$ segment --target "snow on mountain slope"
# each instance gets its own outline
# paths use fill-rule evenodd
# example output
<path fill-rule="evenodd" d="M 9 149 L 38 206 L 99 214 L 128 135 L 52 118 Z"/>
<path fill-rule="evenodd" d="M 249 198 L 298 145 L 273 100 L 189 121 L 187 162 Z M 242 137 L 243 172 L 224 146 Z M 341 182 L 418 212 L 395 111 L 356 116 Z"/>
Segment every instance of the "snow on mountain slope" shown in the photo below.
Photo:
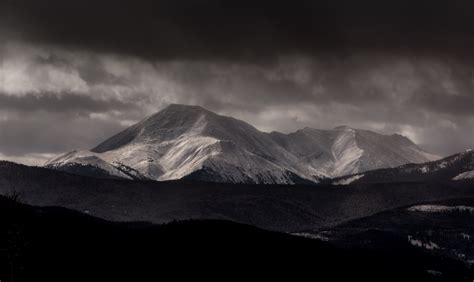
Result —
<path fill-rule="evenodd" d="M 343 178 L 337 181 L 333 182 L 333 185 L 348 185 L 361 178 L 364 177 L 364 174 L 357 174 L 359 175 L 354 175 L 350 177 Z"/>
<path fill-rule="evenodd" d="M 409 139 L 399 134 L 385 135 L 378 134 L 367 130 L 357 130 L 356 141 L 359 147 L 365 152 L 360 161 L 359 172 L 381 168 L 394 167 L 409 163 L 422 163 L 439 159 L 440 157 L 426 152 L 421 149 Z"/>
<path fill-rule="evenodd" d="M 59 169 L 80 174 L 89 174 L 91 169 L 96 171 L 94 173 L 100 176 L 105 176 L 131 179 L 131 177 L 120 170 L 111 164 L 105 161 L 95 154 L 89 151 L 78 151 L 76 150 L 60 156 L 46 163 L 45 166 L 52 168 Z"/>
<path fill-rule="evenodd" d="M 408 208 L 408 211 L 415 212 L 435 213 L 452 212 L 465 212 L 474 213 L 474 207 L 467 206 L 461 205 L 463 206 L 455 206 L 435 205 L 419 205 Z"/>
<path fill-rule="evenodd" d="M 298 162 L 305 166 L 316 175 L 320 174 L 329 177 L 357 172 L 360 158 L 365 152 L 357 146 L 355 138 L 356 131 L 350 128 L 330 130 L 319 130 L 310 128 L 306 128 L 287 135 L 275 132 L 271 133 L 274 139 L 289 152 L 298 157 Z"/>
<path fill-rule="evenodd" d="M 474 170 L 470 171 L 464 172 L 460 174 L 453 178 L 453 180 L 454 180 L 458 181 L 456 180 L 470 179 L 474 179 Z"/>
<path fill-rule="evenodd" d="M 336 179 L 331 183 L 338 184 L 347 181 L 354 180 L 350 182 L 363 183 L 373 183 L 401 181 L 411 182 L 412 181 L 438 181 L 461 180 L 467 180 L 474 179 L 474 153 L 471 149 L 439 160 L 418 164 L 406 164 L 398 167 L 374 170 L 366 172 L 363 175 L 359 174 L 344 176 Z M 357 179 L 353 180 L 356 175 Z"/>
<path fill-rule="evenodd" d="M 308 128 L 289 134 L 275 132 L 265 133 L 242 121 L 229 117 L 219 115 L 197 106 L 171 105 L 165 109 L 113 136 L 90 151 L 75 151 L 58 157 L 48 162 L 47 167 L 66 170 L 71 166 L 88 164 L 99 168 L 114 176 L 129 178 L 144 178 L 156 180 L 168 180 L 189 177 L 209 181 L 264 183 L 289 183 L 314 182 L 324 178 L 360 172 L 370 169 L 382 167 L 390 167 L 410 162 L 426 162 L 432 157 L 403 136 L 395 135 L 387 136 L 346 127 L 340 127 L 333 130 L 319 130 Z"/>
<path fill-rule="evenodd" d="M 396 167 L 403 164 L 412 163 L 421 163 L 440 158 L 422 150 L 407 138 L 400 135 L 382 135 L 370 131 L 354 129 L 346 126 L 337 127 L 332 130 L 320 130 L 308 128 L 287 135 L 275 132 L 271 133 L 275 140 L 288 151 L 298 157 L 300 162 L 312 170 L 328 177 L 336 177 L 346 175 L 354 174 L 380 168 Z"/>

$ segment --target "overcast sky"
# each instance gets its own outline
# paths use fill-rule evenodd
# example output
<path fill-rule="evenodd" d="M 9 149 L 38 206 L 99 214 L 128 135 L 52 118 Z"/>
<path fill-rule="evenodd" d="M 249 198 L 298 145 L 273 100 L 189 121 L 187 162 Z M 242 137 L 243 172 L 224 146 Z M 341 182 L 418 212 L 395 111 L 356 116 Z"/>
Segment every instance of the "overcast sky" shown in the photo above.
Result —
<path fill-rule="evenodd" d="M 1 0 L 0 5 L 0 158 L 30 164 L 40 164 L 56 154 L 76 149 L 90 149 L 111 135 L 172 103 L 195 104 L 216 112 L 242 119 L 265 131 L 291 132 L 303 127 L 328 128 L 344 125 L 387 133 L 402 133 L 431 152 L 446 155 L 474 147 L 474 2 L 469 0 L 396 0 L 255 1 L 213 0 L 125 1 L 49 0 L 45 1 Z"/>

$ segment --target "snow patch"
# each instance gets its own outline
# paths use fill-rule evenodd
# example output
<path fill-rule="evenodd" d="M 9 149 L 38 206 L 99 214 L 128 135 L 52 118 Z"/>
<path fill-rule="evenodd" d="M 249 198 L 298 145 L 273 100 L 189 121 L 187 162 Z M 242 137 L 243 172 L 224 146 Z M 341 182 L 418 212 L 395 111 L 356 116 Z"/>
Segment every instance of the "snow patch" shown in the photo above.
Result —
<path fill-rule="evenodd" d="M 429 171 L 429 167 L 427 166 L 421 166 L 423 167 L 419 168 L 420 172 L 423 173 L 428 173 Z"/>
<path fill-rule="evenodd" d="M 437 213 L 448 212 L 465 212 L 474 213 L 474 207 L 466 206 L 454 206 L 434 205 L 417 205 L 419 206 L 415 206 L 408 208 L 408 211 L 415 212 Z"/>
<path fill-rule="evenodd" d="M 470 235 L 465 233 L 462 233 L 460 234 L 462 238 L 469 241 L 470 239 L 471 241 L 471 236 Z"/>
<path fill-rule="evenodd" d="M 434 276 L 441 276 L 443 273 L 439 271 L 433 270 L 427 270 L 427 273 Z"/>
<path fill-rule="evenodd" d="M 424 248 L 428 250 L 432 250 L 439 249 L 441 248 L 435 243 L 431 241 L 427 242 L 424 242 L 410 235 L 408 235 L 408 240 L 410 244 L 416 247 L 419 247 Z"/>
<path fill-rule="evenodd" d="M 469 179 L 474 179 L 474 170 L 470 171 L 468 171 L 460 174 L 453 178 L 454 181 Z"/>
<path fill-rule="evenodd" d="M 356 175 L 346 178 L 339 180 L 334 182 L 333 185 L 348 185 L 355 181 L 356 181 L 364 177 L 364 174 L 359 174 L 361 175 Z"/>
<path fill-rule="evenodd" d="M 307 238 L 312 239 L 319 240 L 327 242 L 330 241 L 330 238 L 320 233 L 315 233 L 301 232 L 299 233 L 292 233 L 292 235 Z M 322 232 L 325 233 L 329 233 L 327 232 Z"/>

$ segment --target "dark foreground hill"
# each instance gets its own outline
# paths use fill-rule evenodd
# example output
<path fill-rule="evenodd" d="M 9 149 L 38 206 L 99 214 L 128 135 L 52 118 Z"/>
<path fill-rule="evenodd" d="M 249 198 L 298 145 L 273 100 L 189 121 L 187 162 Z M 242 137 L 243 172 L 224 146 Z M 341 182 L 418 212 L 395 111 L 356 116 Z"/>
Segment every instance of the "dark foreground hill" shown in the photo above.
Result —
<path fill-rule="evenodd" d="M 474 272 L 474 198 L 465 198 L 433 202 L 421 203 L 413 206 L 409 206 L 386 211 L 367 217 L 353 220 L 332 228 L 311 231 L 300 234 L 310 237 L 319 238 L 346 248 L 384 249 L 388 250 L 397 248 L 397 252 L 403 252 L 401 248 L 408 243 L 420 250 L 435 256 L 456 260 L 463 263 L 471 269 L 471 276 Z M 431 274 L 441 276 L 450 271 L 443 265 L 433 265 Z"/>
<path fill-rule="evenodd" d="M 102 220 L 61 208 L 39 208 L 19 204 L 1 197 L 0 202 L 0 281 L 153 281 L 185 278 L 194 280 L 275 279 L 308 279 L 321 281 L 469 281 L 470 272 L 464 265 L 453 260 L 439 258 L 423 252 L 407 243 L 397 243 L 392 250 L 382 249 L 344 248 L 336 247 L 329 243 L 259 229 L 254 227 L 223 221 L 194 221 L 178 222 L 160 226 L 143 223 L 116 223 Z M 442 276 L 433 275 L 429 270 L 434 268 L 446 270 Z M 394 243 L 387 239 L 388 246 Z"/>
<path fill-rule="evenodd" d="M 339 186 L 327 185 L 259 185 L 225 184 L 182 181 L 164 182 L 90 178 L 42 168 L 29 167 L 7 162 L 0 162 L 0 194 L 7 194 L 16 191 L 30 204 L 41 206 L 61 206 L 113 221 L 147 221 L 155 223 L 165 223 L 173 220 L 200 219 L 220 219 L 249 224 L 266 229 L 288 232 L 293 232 L 336 224 L 352 219 L 367 216 L 386 210 L 422 202 L 474 196 L 473 183 L 461 181 L 431 182 L 423 183 L 418 182 L 369 184 L 355 184 Z"/>

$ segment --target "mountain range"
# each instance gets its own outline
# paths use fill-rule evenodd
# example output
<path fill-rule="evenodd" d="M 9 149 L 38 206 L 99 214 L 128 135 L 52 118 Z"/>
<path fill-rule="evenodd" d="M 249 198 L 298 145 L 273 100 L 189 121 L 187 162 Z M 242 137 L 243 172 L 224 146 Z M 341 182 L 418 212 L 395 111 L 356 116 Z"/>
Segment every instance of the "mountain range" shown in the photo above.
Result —
<path fill-rule="evenodd" d="M 409 163 L 422 163 L 438 159 L 436 155 L 426 152 L 406 137 L 398 134 L 384 135 L 369 131 L 342 126 L 329 130 L 306 128 L 287 134 L 276 132 L 269 133 L 260 131 L 246 122 L 230 117 L 219 115 L 198 106 L 172 104 L 155 114 L 111 137 L 91 150 L 76 150 L 59 156 L 47 162 L 46 167 L 84 175 L 112 178 L 146 179 L 155 180 L 193 179 L 213 182 L 271 184 L 287 184 L 314 183 L 325 179 L 360 173 L 370 170 L 395 167 Z"/>

